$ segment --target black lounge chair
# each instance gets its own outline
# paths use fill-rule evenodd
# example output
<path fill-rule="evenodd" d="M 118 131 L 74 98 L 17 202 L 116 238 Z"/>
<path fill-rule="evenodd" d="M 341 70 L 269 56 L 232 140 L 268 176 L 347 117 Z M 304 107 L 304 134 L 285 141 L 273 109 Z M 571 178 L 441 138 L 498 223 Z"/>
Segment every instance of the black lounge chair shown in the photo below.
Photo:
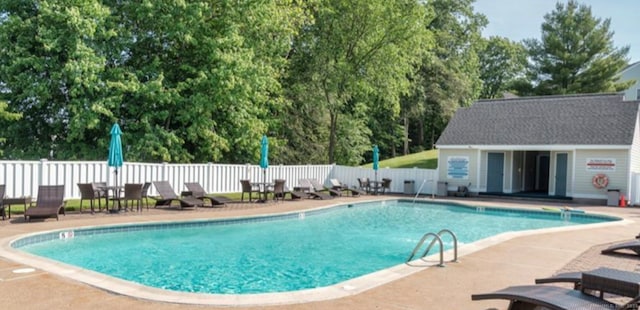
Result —
<path fill-rule="evenodd" d="M 206 199 L 210 201 L 212 206 L 221 205 L 225 205 L 228 203 L 233 202 L 233 200 L 227 197 L 210 193 L 206 193 L 204 189 L 199 183 L 195 182 L 185 183 L 185 187 L 190 191 L 192 196 L 198 199 L 204 200 Z"/>
<path fill-rule="evenodd" d="M 319 180 L 315 179 L 308 179 L 308 180 L 312 187 L 313 191 L 318 192 L 327 192 L 332 196 L 341 196 L 342 193 L 338 190 L 336 190 L 332 188 L 327 187 L 320 183 Z"/>
<path fill-rule="evenodd" d="M 58 214 L 65 214 L 64 205 L 64 185 L 47 185 L 49 186 L 40 185 L 38 189 L 37 199 L 34 206 L 31 206 L 25 210 L 24 216 L 26 221 L 30 221 L 33 218 L 42 218 L 55 217 L 58 221 Z"/>
<path fill-rule="evenodd" d="M 201 200 L 191 196 L 183 197 L 178 197 L 174 190 L 168 181 L 155 181 L 153 183 L 160 197 L 156 197 L 156 202 L 155 207 L 162 206 L 171 206 L 172 201 L 179 201 L 181 209 L 184 208 L 196 208 L 203 205 L 205 203 Z"/>
<path fill-rule="evenodd" d="M 581 289 L 582 272 L 563 272 L 565 273 L 560 273 L 550 277 L 544 278 L 539 278 L 535 279 L 535 284 L 561 283 L 573 283 L 575 289 Z"/>
<path fill-rule="evenodd" d="M 626 254 L 628 253 L 618 252 L 620 250 L 627 250 L 635 252 L 635 255 L 640 255 L 640 240 L 634 240 L 632 241 L 623 242 L 615 244 L 614 244 L 605 249 L 604 249 L 600 252 L 603 254 Z"/>
<path fill-rule="evenodd" d="M 313 185 L 309 179 L 299 179 L 299 187 L 302 188 L 309 189 L 306 192 L 309 198 L 325 200 L 326 199 L 330 199 L 335 198 L 329 194 L 328 194 L 321 192 L 315 191 Z"/>
<path fill-rule="evenodd" d="M 365 195 L 366 193 L 365 191 L 355 188 L 349 188 L 348 185 L 342 183 L 337 179 L 330 179 L 331 185 L 332 185 L 332 189 L 335 190 L 342 192 L 340 193 L 345 193 L 349 196 L 356 197 L 361 195 Z"/>
<path fill-rule="evenodd" d="M 587 309 L 593 310 L 600 309 L 617 309 L 618 305 L 585 293 L 579 290 L 574 290 L 556 286 L 538 285 L 527 285 L 523 286 L 513 286 L 489 293 L 481 294 L 474 294 L 471 296 L 472 300 L 505 299 L 510 301 L 509 309 L 533 309 L 536 307 L 543 307 L 552 310 Z"/>

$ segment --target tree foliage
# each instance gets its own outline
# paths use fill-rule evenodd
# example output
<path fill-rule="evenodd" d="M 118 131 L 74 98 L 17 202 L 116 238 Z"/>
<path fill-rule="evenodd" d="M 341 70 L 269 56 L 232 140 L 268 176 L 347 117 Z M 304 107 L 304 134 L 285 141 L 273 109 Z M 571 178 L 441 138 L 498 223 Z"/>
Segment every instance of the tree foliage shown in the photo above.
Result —
<path fill-rule="evenodd" d="M 398 114 L 400 95 L 407 90 L 409 84 L 407 79 L 424 50 L 423 46 L 428 34 L 424 26 L 424 7 L 414 0 L 387 1 L 379 0 L 327 0 L 310 7 L 311 20 L 304 27 L 294 42 L 291 64 L 291 87 L 297 91 L 292 100 L 303 100 L 317 109 L 322 110 L 328 122 L 326 158 L 323 162 L 356 163 L 359 158 L 350 154 L 359 153 L 371 147 L 367 130 L 349 130 L 349 135 L 338 135 L 347 130 L 340 128 L 341 124 L 364 126 L 368 121 L 356 121 L 360 117 L 366 116 L 367 111 L 373 104 L 389 105 L 389 118 Z M 345 122 L 341 121 L 343 117 L 350 118 Z"/>
<path fill-rule="evenodd" d="M 525 77 L 525 71 L 527 64 L 527 52 L 524 46 L 519 43 L 513 42 L 506 38 L 493 36 L 485 40 L 483 48 L 479 51 L 480 71 L 480 78 L 483 83 L 480 98 L 489 99 L 499 97 L 504 92 L 511 91 L 513 87 L 514 83 Z"/>
<path fill-rule="evenodd" d="M 431 149 L 440 134 L 444 129 L 448 121 L 459 107 L 467 106 L 478 97 L 481 86 L 478 52 L 481 42 L 481 31 L 487 22 L 484 16 L 473 11 L 472 4 L 475 0 L 432 0 L 427 3 L 427 8 L 435 14 L 426 21 L 426 28 L 433 33 L 435 45 L 422 60 L 412 86 L 412 91 L 404 100 L 403 106 L 405 118 L 404 124 L 406 133 L 414 138 L 412 142 L 416 150 Z M 408 148 L 409 143 L 405 142 L 404 154 L 411 152 Z M 408 125 L 412 119 L 413 126 Z"/>
<path fill-rule="evenodd" d="M 525 41 L 532 63 L 530 75 L 531 86 L 522 88 L 520 92 L 523 95 L 531 94 L 540 95 L 607 92 L 623 90 L 629 86 L 624 83 L 618 83 L 616 74 L 628 63 L 627 56 L 630 47 L 615 48 L 612 39 L 614 33 L 610 29 L 610 19 L 601 19 L 593 16 L 589 6 L 580 4 L 576 1 L 571 0 L 564 4 L 560 2 L 556 4 L 555 10 L 545 15 L 540 40 L 530 39 Z"/>

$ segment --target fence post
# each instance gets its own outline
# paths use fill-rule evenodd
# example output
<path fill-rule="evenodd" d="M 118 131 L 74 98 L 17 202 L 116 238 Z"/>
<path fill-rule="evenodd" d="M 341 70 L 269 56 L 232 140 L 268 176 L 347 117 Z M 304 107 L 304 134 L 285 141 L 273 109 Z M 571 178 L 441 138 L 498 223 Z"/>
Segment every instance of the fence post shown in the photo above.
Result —
<path fill-rule="evenodd" d="M 49 161 L 45 158 L 42 158 L 40 161 L 38 172 L 38 181 L 37 183 L 38 187 L 42 185 L 43 185 L 44 171 L 44 167 L 47 163 Z"/>

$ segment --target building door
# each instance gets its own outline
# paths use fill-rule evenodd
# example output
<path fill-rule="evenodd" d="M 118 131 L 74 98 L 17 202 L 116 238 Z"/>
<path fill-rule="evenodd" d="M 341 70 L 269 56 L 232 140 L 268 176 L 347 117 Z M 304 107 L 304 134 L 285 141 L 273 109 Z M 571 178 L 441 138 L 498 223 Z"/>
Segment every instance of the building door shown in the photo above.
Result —
<path fill-rule="evenodd" d="M 488 153 L 487 190 L 488 193 L 502 193 L 503 191 L 504 163 L 504 153 Z"/>
<path fill-rule="evenodd" d="M 560 153 L 556 155 L 556 167 L 555 190 L 555 196 L 566 196 L 567 171 L 567 159 L 568 155 L 565 153 Z"/>

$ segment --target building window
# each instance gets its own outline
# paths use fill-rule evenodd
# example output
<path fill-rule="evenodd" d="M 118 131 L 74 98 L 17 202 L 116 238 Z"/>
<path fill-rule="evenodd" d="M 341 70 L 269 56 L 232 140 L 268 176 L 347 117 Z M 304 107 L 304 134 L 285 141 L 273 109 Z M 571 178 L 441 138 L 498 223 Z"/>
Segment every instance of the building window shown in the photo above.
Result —
<path fill-rule="evenodd" d="M 640 98 L 640 88 L 635 90 L 637 91 L 636 95 L 636 100 L 639 100 Z"/>

